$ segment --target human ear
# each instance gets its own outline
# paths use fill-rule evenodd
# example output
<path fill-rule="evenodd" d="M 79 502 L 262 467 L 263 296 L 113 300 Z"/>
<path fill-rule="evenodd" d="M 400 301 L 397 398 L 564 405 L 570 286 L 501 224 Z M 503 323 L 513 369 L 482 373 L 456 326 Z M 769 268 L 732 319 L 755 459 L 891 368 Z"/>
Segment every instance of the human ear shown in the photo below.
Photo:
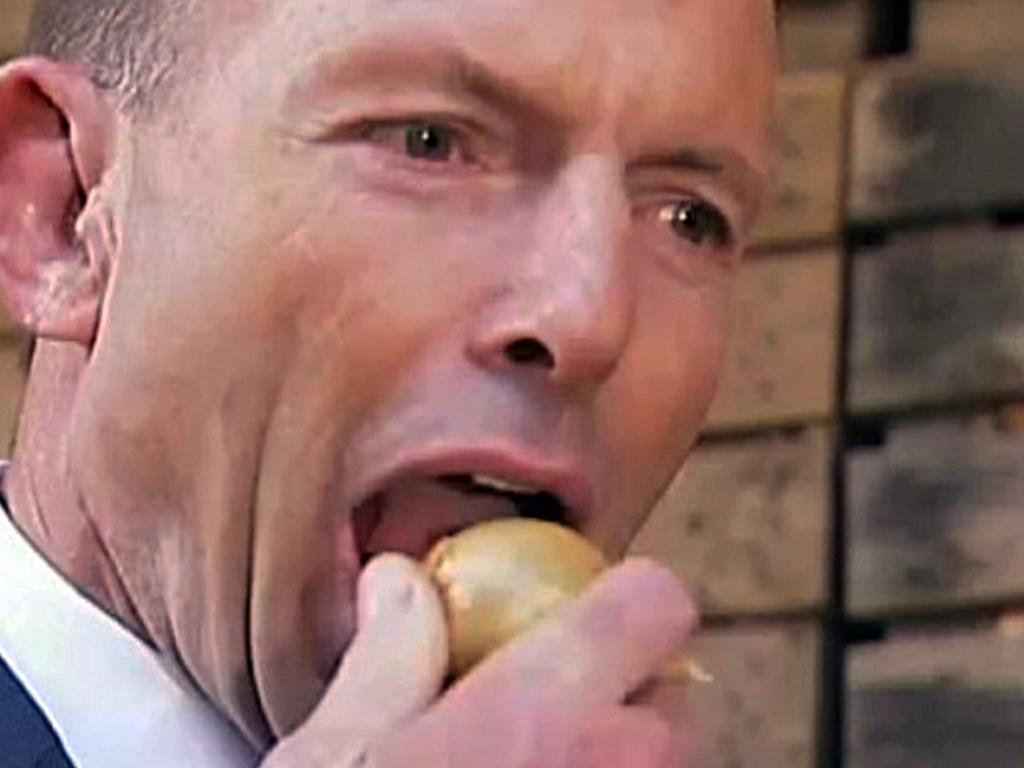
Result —
<path fill-rule="evenodd" d="M 0 293 L 16 322 L 36 336 L 91 345 L 98 320 L 108 267 L 109 235 L 94 200 L 107 166 L 114 112 L 82 68 L 38 58 L 24 58 L 0 68 Z"/>

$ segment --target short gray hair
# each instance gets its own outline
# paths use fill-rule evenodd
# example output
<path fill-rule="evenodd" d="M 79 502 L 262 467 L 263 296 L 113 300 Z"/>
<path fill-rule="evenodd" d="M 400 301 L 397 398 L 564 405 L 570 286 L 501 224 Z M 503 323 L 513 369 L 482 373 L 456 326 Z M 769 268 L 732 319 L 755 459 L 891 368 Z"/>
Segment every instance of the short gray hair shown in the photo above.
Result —
<path fill-rule="evenodd" d="M 28 40 L 28 52 L 59 60 L 77 62 L 87 67 L 97 85 L 116 94 L 122 105 L 128 108 L 144 103 L 166 78 L 177 58 L 177 49 L 170 30 L 169 10 L 179 10 L 184 3 L 179 0 L 36 0 Z"/>

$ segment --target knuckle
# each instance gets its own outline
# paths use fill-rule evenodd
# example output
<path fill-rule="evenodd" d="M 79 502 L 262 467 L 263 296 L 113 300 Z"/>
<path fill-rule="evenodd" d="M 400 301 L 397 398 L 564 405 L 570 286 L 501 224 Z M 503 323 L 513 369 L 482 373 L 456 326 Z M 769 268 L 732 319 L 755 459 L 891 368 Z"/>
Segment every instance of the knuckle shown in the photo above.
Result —
<path fill-rule="evenodd" d="M 669 724 L 654 712 L 634 709 L 625 709 L 602 716 L 582 731 L 573 759 L 570 763 L 572 768 L 613 768 L 627 763 L 632 768 L 677 768 L 674 756 L 675 735 Z"/>
<path fill-rule="evenodd" d="M 434 721 L 434 731 L 450 734 L 454 739 L 451 743 L 457 757 L 451 764 L 467 768 L 476 764 L 499 766 L 503 768 L 563 768 L 566 764 L 556 756 L 569 740 L 576 714 L 561 692 L 552 686 L 511 678 L 498 686 L 474 689 L 471 694 L 450 702 L 451 706 L 438 711 L 438 719 Z"/>
<path fill-rule="evenodd" d="M 652 715 L 647 733 L 644 737 L 645 743 L 644 750 L 647 762 L 642 764 L 647 768 L 678 768 L 684 763 L 683 754 L 679 748 L 679 735 L 669 722 L 658 716 Z"/>
<path fill-rule="evenodd" d="M 646 732 L 643 737 L 647 748 L 646 752 L 651 758 L 651 768 L 660 767 L 667 764 L 674 741 L 674 732 L 668 723 L 659 717 L 652 715 L 649 719 Z"/>
<path fill-rule="evenodd" d="M 571 745 L 580 729 L 580 717 L 575 708 L 554 690 L 538 688 L 526 694 L 520 702 L 522 706 L 506 706 L 502 720 L 517 745 L 509 754 L 515 756 L 510 762 L 511 768 L 563 768 L 568 765 L 567 756 Z"/>

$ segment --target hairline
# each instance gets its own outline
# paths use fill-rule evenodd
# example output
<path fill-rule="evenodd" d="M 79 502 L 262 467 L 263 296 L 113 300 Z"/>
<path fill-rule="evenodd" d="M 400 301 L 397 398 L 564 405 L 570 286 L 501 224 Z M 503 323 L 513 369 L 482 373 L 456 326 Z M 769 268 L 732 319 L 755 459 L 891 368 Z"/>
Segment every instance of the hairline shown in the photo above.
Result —
<path fill-rule="evenodd" d="M 179 66 L 181 56 L 179 28 L 184 7 L 191 1 L 151 3 L 147 0 L 94 0 L 91 19 L 83 21 L 81 12 L 69 11 L 65 0 L 39 0 L 32 14 L 26 48 L 27 53 L 84 66 L 97 87 L 112 94 L 126 112 L 148 111 L 160 101 Z"/>

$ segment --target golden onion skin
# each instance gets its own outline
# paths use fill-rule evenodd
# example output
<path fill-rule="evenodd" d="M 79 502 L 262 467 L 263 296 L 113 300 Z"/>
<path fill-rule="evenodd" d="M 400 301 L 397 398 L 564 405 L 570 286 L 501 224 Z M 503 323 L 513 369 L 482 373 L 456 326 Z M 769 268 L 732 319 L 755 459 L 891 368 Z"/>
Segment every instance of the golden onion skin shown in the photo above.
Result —
<path fill-rule="evenodd" d="M 448 617 L 450 637 L 450 674 L 455 677 L 462 676 L 487 655 L 581 594 L 594 579 L 609 566 L 607 560 L 597 548 L 577 533 L 556 524 L 533 519 L 513 518 L 482 523 L 438 542 L 425 559 L 425 567 L 439 591 Z"/>

